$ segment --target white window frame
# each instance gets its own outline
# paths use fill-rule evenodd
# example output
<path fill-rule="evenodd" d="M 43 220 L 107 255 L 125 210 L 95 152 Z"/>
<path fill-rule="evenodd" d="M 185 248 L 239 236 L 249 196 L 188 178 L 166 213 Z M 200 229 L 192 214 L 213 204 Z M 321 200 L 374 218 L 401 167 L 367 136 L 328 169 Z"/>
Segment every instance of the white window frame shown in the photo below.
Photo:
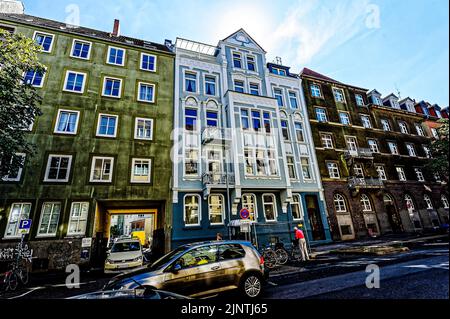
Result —
<path fill-rule="evenodd" d="M 340 88 L 334 87 L 332 89 L 335 102 L 342 103 L 346 103 L 346 99 L 345 97 L 344 90 Z M 338 92 L 340 92 L 342 96 L 342 101 L 337 99 L 336 94 Z"/>
<path fill-rule="evenodd" d="M 439 139 L 440 138 L 439 135 L 438 130 L 435 128 L 430 128 L 432 135 L 435 139 Z"/>
<path fill-rule="evenodd" d="M 420 168 L 414 168 L 414 170 L 416 174 L 417 180 L 420 182 L 425 182 L 425 180 L 422 169 Z"/>
<path fill-rule="evenodd" d="M 70 53 L 70 57 L 83 60 L 90 60 L 91 56 L 92 48 L 93 44 L 92 42 L 79 39 L 74 38 L 72 42 L 72 45 Z M 78 42 L 84 44 L 88 44 L 89 46 L 88 56 L 86 58 L 73 55 L 75 47 L 75 43 Z"/>
<path fill-rule="evenodd" d="M 45 202 L 42 204 L 39 222 L 37 232 L 36 238 L 40 238 L 55 237 L 58 231 L 60 221 L 63 208 L 62 202 Z M 40 233 L 40 229 L 42 225 L 44 213 L 44 208 L 46 205 L 52 205 L 52 207 L 49 220 L 47 227 L 47 231 L 44 233 Z M 60 208 L 60 210 L 58 216 L 57 226 L 55 232 L 50 233 L 48 232 L 50 227 L 50 222 L 54 214 L 54 206 L 56 205 L 59 204 Z"/>
<path fill-rule="evenodd" d="M 371 121 L 370 116 L 366 115 L 361 115 L 361 121 L 364 128 L 373 128 Z"/>
<path fill-rule="evenodd" d="M 373 206 L 370 199 L 366 194 L 362 194 L 360 198 L 360 202 L 363 209 L 361 210 L 364 212 L 373 212 Z"/>
<path fill-rule="evenodd" d="M 273 90 L 273 95 L 277 102 L 278 107 L 286 108 L 285 102 L 284 95 L 284 90 L 282 88 L 278 87 L 274 87 Z M 282 105 L 278 105 L 278 100 L 277 96 L 281 97 Z M 279 93 L 276 93 L 276 91 L 279 91 Z"/>
<path fill-rule="evenodd" d="M 322 95 L 321 86 L 318 84 L 313 83 L 309 85 L 311 86 L 310 87 L 311 95 L 313 98 L 320 98 L 324 97 Z M 318 96 L 313 94 L 316 92 L 317 93 L 318 91 L 319 95 Z"/>
<path fill-rule="evenodd" d="M 345 136 L 345 140 L 347 147 L 348 150 L 354 152 L 358 152 L 359 147 L 358 143 L 357 138 L 356 136 Z"/>
<path fill-rule="evenodd" d="M 381 122 L 383 130 L 387 132 L 392 131 L 389 121 L 386 119 L 381 119 Z"/>
<path fill-rule="evenodd" d="M 396 167 L 396 171 L 398 175 L 399 181 L 407 181 L 406 175 L 403 167 Z"/>
<path fill-rule="evenodd" d="M 126 53 L 127 55 L 126 49 L 118 47 L 112 46 L 108 46 L 106 61 L 106 64 L 118 66 L 125 66 L 126 58 Z M 115 63 L 109 62 L 110 55 L 111 51 L 111 49 L 122 50 L 123 52 L 123 57 L 122 64 Z"/>
<path fill-rule="evenodd" d="M 294 121 L 294 129 L 296 137 L 296 141 L 299 143 L 304 143 L 305 141 L 305 132 L 303 124 L 303 122 L 296 120 L 298 121 Z M 302 140 L 299 140 L 299 137 L 298 132 L 301 132 Z M 300 124 L 300 130 L 297 126 L 297 124 Z"/>
<path fill-rule="evenodd" d="M 35 85 L 31 83 L 29 84 L 32 86 L 36 88 L 43 88 L 45 80 L 45 78 L 47 73 L 47 69 L 45 66 L 45 70 L 43 74 L 42 75 L 42 79 L 40 85 Z M 35 70 L 30 70 L 28 71 L 24 71 L 22 77 L 24 81 L 25 79 L 25 75 L 26 77 L 27 72 L 31 71 L 34 72 L 32 83 L 35 78 L 37 73 L 37 71 Z M 24 83 L 26 82 L 22 82 Z"/>
<path fill-rule="evenodd" d="M 204 88 L 203 86 L 205 96 L 215 97 L 219 96 L 218 91 L 218 76 L 213 74 L 205 74 L 207 73 L 203 74 L 203 80 Z M 206 91 L 207 77 L 214 78 L 215 94 L 211 95 L 212 94 L 207 94 Z M 208 81 L 208 83 L 211 83 L 211 81 Z"/>
<path fill-rule="evenodd" d="M 252 193 L 246 193 L 242 195 L 242 201 L 241 199 L 242 204 L 242 208 L 245 208 L 249 210 L 251 216 L 253 214 L 254 221 L 257 221 L 258 219 L 258 207 L 256 195 Z M 253 203 L 249 203 L 246 199 L 248 197 L 252 198 Z M 251 211 L 251 207 L 248 206 L 250 205 L 254 206 L 253 208 L 253 212 Z"/>
<path fill-rule="evenodd" d="M 80 111 L 75 110 L 63 109 L 58 109 L 56 122 L 55 125 L 54 129 L 54 133 L 60 134 L 71 135 L 76 135 L 78 132 L 78 127 L 80 116 Z M 61 115 L 62 112 L 74 113 L 78 115 L 77 116 L 75 126 L 75 131 L 73 132 L 68 132 L 58 131 L 59 123 L 60 123 Z"/>
<path fill-rule="evenodd" d="M 233 90 L 238 93 L 246 93 L 245 86 L 245 81 L 240 79 L 233 79 Z M 243 92 L 238 91 L 237 92 L 236 87 L 241 87 L 240 85 L 236 85 L 236 82 L 238 82 L 242 83 L 242 88 Z"/>
<path fill-rule="evenodd" d="M 358 178 L 365 178 L 365 174 L 364 169 L 362 164 L 354 164 L 354 167 L 353 167 L 355 175 Z"/>
<path fill-rule="evenodd" d="M 225 223 L 225 203 L 224 196 L 221 194 L 210 194 L 208 197 L 208 215 L 210 223 L 210 225 L 214 226 L 219 225 L 224 225 Z M 221 201 L 220 208 L 220 214 L 222 221 L 221 223 L 212 223 L 211 220 L 212 215 L 213 217 L 212 210 L 213 204 L 211 203 L 211 199 L 213 196 L 217 196 L 220 197 L 220 203 Z M 219 205 L 214 205 L 217 206 Z"/>
<path fill-rule="evenodd" d="M 293 218 L 294 221 L 300 221 L 304 219 L 304 215 L 301 201 L 301 197 L 300 194 L 293 194 L 292 198 L 293 198 L 292 202 L 290 203 L 291 205 L 291 211 Z M 295 218 L 295 217 L 293 213 L 293 206 L 297 206 L 300 215 L 299 218 Z"/>
<path fill-rule="evenodd" d="M 44 182 L 53 183 L 66 183 L 69 181 L 73 157 L 72 155 L 54 154 L 49 154 L 47 159 L 47 163 L 44 178 Z M 64 179 L 49 179 L 48 176 L 50 169 L 51 159 L 56 157 L 63 158 L 68 158 L 69 160 L 67 170 L 66 178 Z M 59 172 L 59 167 L 58 170 Z"/>
<path fill-rule="evenodd" d="M 449 209 L 449 203 L 448 199 L 445 195 L 441 195 L 441 202 L 442 204 L 444 209 Z"/>
<path fill-rule="evenodd" d="M 298 96 L 296 91 L 290 90 L 288 92 L 289 105 L 291 109 L 299 110 L 299 101 Z M 296 101 L 297 107 L 293 107 L 292 104 L 292 99 L 294 99 Z M 292 95 L 294 96 L 291 96 Z"/>
<path fill-rule="evenodd" d="M 345 198 L 344 195 L 337 193 L 333 196 L 333 200 L 334 208 L 336 213 L 348 213 L 347 203 Z"/>
<path fill-rule="evenodd" d="M 1 178 L 0 180 L 6 182 L 18 182 L 21 180 L 24 167 L 25 167 L 26 154 L 24 153 L 15 153 L 16 156 L 18 156 L 22 157 L 22 167 L 19 167 L 17 173 L 17 177 L 13 178 L 9 178 L 9 175 L 12 173 L 9 173 Z M 12 157 L 10 162 L 12 163 Z M 1 161 L 0 164 L 1 166 Z"/>
<path fill-rule="evenodd" d="M 375 167 L 378 174 L 379 179 L 383 181 L 386 181 L 387 179 L 386 170 L 385 172 L 385 167 L 382 165 L 376 165 Z"/>
<path fill-rule="evenodd" d="M 434 210 L 434 206 L 430 197 L 428 194 L 425 194 L 424 197 L 424 202 L 426 203 L 428 211 L 429 210 Z"/>
<path fill-rule="evenodd" d="M 257 88 L 257 94 L 254 96 L 258 95 L 257 96 L 261 95 L 260 86 L 260 84 L 255 82 L 250 82 L 249 85 L 249 92 L 248 90 L 249 94 L 255 95 L 251 92 L 254 91 L 255 91 L 252 87 L 252 86 L 256 86 Z"/>
<path fill-rule="evenodd" d="M 341 111 L 339 111 L 339 119 L 341 124 L 344 125 L 348 126 L 352 124 L 350 119 L 350 115 L 349 112 Z M 342 115 L 345 115 L 345 118 L 348 123 L 343 123 Z"/>
<path fill-rule="evenodd" d="M 152 165 L 152 160 L 148 158 L 132 158 L 131 173 L 130 183 L 135 184 L 149 184 L 151 183 Z M 136 174 L 135 176 L 134 171 L 135 165 L 137 161 L 144 162 L 146 162 L 148 165 L 148 174 L 146 177 L 148 178 L 144 181 L 134 179 L 136 178 Z"/>
<path fill-rule="evenodd" d="M 244 69 L 243 53 L 236 51 L 232 51 L 231 54 L 232 61 L 232 65 L 233 69 Z M 240 68 L 235 66 L 235 58 L 235 54 L 240 56 L 238 57 L 240 58 L 236 58 L 240 60 L 241 67 Z"/>
<path fill-rule="evenodd" d="M 245 58 L 246 68 L 247 71 L 251 72 L 258 73 L 258 69 L 257 60 L 256 56 L 252 54 L 247 54 Z M 248 57 L 249 59 L 249 57 L 253 59 L 253 62 L 255 70 L 250 70 L 248 66 L 249 64 Z M 234 66 L 234 62 L 233 60 L 233 64 Z"/>
<path fill-rule="evenodd" d="M 400 129 L 401 133 L 405 134 L 409 134 L 409 131 L 407 125 L 404 121 L 400 121 L 399 124 Z"/>
<path fill-rule="evenodd" d="M 88 202 L 72 202 L 71 205 L 69 218 L 67 235 L 70 236 L 80 236 L 85 235 L 87 226 L 87 222 L 89 217 L 89 211 L 90 203 Z M 78 227 L 76 228 L 79 228 L 80 223 L 84 220 L 82 214 L 83 205 L 87 205 L 87 213 L 85 218 L 86 224 L 83 231 L 77 232 L 70 232 L 70 227 L 71 223 L 76 222 Z M 80 208 L 79 216 L 75 217 L 73 216 L 74 206 L 78 204 Z"/>
<path fill-rule="evenodd" d="M 378 141 L 375 139 L 368 139 L 368 143 L 369 149 L 370 149 L 372 153 L 380 153 L 379 144 L 378 146 Z M 374 143 L 371 143 L 372 142 Z"/>
<path fill-rule="evenodd" d="M 327 165 L 327 169 L 329 174 L 329 178 L 334 179 L 340 179 L 340 173 L 338 164 L 335 162 L 327 162 L 326 165 Z"/>
<path fill-rule="evenodd" d="M 298 178 L 297 169 L 296 171 L 295 157 L 292 155 L 288 155 L 290 156 L 286 156 L 286 164 L 288 168 L 288 175 L 289 179 L 293 180 L 297 180 Z M 291 167 L 294 175 L 295 176 L 290 176 L 290 169 Z M 291 162 L 287 159 L 291 159 L 292 160 Z"/>
<path fill-rule="evenodd" d="M 333 138 L 332 134 L 328 133 L 320 133 L 320 136 L 323 148 L 326 149 L 334 149 L 334 145 Z M 326 144 L 331 144 L 331 147 L 330 147 Z"/>
<path fill-rule="evenodd" d="M 187 69 L 183 71 L 183 92 L 190 94 L 198 94 L 200 89 L 199 86 L 199 81 L 198 72 L 188 69 Z M 191 75 L 195 75 L 195 90 L 194 92 L 190 91 L 187 91 L 186 84 L 186 75 L 187 73 Z"/>
<path fill-rule="evenodd" d="M 66 72 L 64 84 L 63 89 L 64 92 L 68 92 L 80 94 L 84 94 L 85 90 L 85 87 L 87 79 L 87 73 L 70 70 L 67 70 Z M 66 88 L 67 86 L 68 78 L 70 73 L 72 73 L 78 75 L 83 75 L 83 80 L 82 89 L 81 91 L 71 90 L 70 90 Z"/>
<path fill-rule="evenodd" d="M 422 146 L 427 158 L 432 158 L 432 153 L 430 148 L 426 145 L 422 145 Z"/>
<path fill-rule="evenodd" d="M 413 157 L 417 157 L 417 154 L 413 143 L 406 143 L 406 147 L 408 151 L 409 156 Z"/>
<path fill-rule="evenodd" d="M 278 217 L 277 206 L 276 197 L 274 194 L 266 193 L 267 194 L 262 194 L 263 209 L 264 215 L 266 222 L 276 222 Z M 274 219 L 267 219 L 266 212 L 265 214 L 265 209 L 266 205 L 272 205 L 274 214 Z M 273 201 L 272 203 L 266 202 L 265 201 L 265 197 L 268 196 L 272 197 Z"/>
<path fill-rule="evenodd" d="M 134 138 L 134 139 L 139 140 L 146 140 L 150 141 L 153 140 L 153 135 L 154 121 L 152 118 L 148 118 L 136 117 L 135 119 Z M 144 126 L 145 124 L 145 122 L 151 122 L 151 130 L 150 137 L 139 137 L 137 133 L 138 131 L 138 125 L 139 121 L 144 121 Z"/>
<path fill-rule="evenodd" d="M 397 143 L 393 142 L 388 142 L 388 146 L 392 155 L 398 155 L 400 154 L 399 151 Z"/>
<path fill-rule="evenodd" d="M 201 225 L 202 207 L 201 203 L 202 203 L 200 195 L 196 194 L 187 194 L 184 196 L 183 203 L 183 219 L 185 227 L 197 227 Z M 198 223 L 192 224 L 187 224 L 186 221 L 186 198 L 188 197 L 193 197 L 197 198 L 197 205 L 198 219 Z M 195 207 L 193 206 L 195 205 L 191 204 L 189 205 Z"/>
<path fill-rule="evenodd" d="M 48 36 L 51 36 L 52 38 L 51 44 L 49 50 L 47 51 L 44 50 L 42 46 L 41 52 L 46 53 L 52 53 L 54 44 L 56 38 L 54 34 L 44 32 L 40 31 L 35 31 L 33 35 L 33 41 L 36 41 L 36 37 L 39 33 L 40 34 Z"/>
<path fill-rule="evenodd" d="M 98 156 L 93 156 L 91 162 L 90 175 L 89 182 L 92 183 L 111 183 L 113 178 L 114 168 L 114 157 Z M 94 180 L 94 175 L 95 161 L 98 160 L 102 160 L 102 170 L 101 175 L 103 176 L 104 161 L 106 160 L 110 160 L 111 162 L 111 166 L 110 171 L 111 169 L 110 175 L 108 180 Z"/>
<path fill-rule="evenodd" d="M 316 107 L 314 108 L 316 120 L 319 122 L 323 123 L 327 123 L 328 121 L 328 117 L 327 113 L 326 108 L 320 107 Z M 320 110 L 325 112 L 320 115 L 324 115 L 325 119 L 325 121 L 321 120 L 323 117 L 324 116 L 320 116 L 321 119 L 319 119 L 317 111 Z"/>
<path fill-rule="evenodd" d="M 142 82 L 138 82 L 138 84 L 137 101 L 147 103 L 155 103 L 156 95 L 156 85 L 152 83 Z M 141 93 L 141 87 L 142 85 L 146 86 L 150 86 L 153 87 L 153 93 L 152 100 L 150 101 L 141 99 L 140 97 Z"/>
<path fill-rule="evenodd" d="M 157 56 L 155 55 L 142 52 L 141 51 L 140 58 L 140 66 L 139 64 L 140 70 L 142 70 L 147 72 L 151 72 L 155 73 L 157 69 Z M 144 56 L 154 57 L 154 69 L 146 69 L 142 67 Z"/>
<path fill-rule="evenodd" d="M 108 76 L 104 76 L 103 79 L 102 96 L 104 97 L 120 99 L 122 95 L 122 91 L 123 81 L 122 79 Z M 106 85 L 107 80 L 118 81 L 120 82 L 119 90 L 119 94 L 118 96 L 112 95 L 108 95 L 105 93 Z"/>
<path fill-rule="evenodd" d="M 423 127 L 419 124 L 415 124 L 415 128 L 416 128 L 417 135 L 421 136 L 425 136 L 425 133 Z"/>
<path fill-rule="evenodd" d="M 119 124 L 119 116 L 117 115 L 103 113 L 99 113 L 98 117 L 97 122 L 96 136 L 99 137 L 112 138 L 116 138 Z M 114 135 L 103 134 L 99 133 L 100 128 L 100 124 L 102 116 L 113 117 L 117 118 L 116 119 L 116 123 L 114 133 Z"/>
<path fill-rule="evenodd" d="M 355 94 L 355 98 L 357 106 L 362 106 L 366 105 L 364 103 L 364 99 L 362 95 L 360 94 Z"/>
<path fill-rule="evenodd" d="M 300 164 L 303 180 L 307 181 L 311 181 L 313 178 L 311 167 L 311 162 L 309 157 L 303 156 L 301 157 L 300 158 Z M 303 168 L 306 167 L 307 167 L 309 172 L 309 178 L 305 176 L 305 174 Z M 304 159 L 306 159 L 308 162 L 307 166 L 301 161 Z"/>
<path fill-rule="evenodd" d="M 20 238 L 22 235 L 18 233 L 20 221 L 29 218 L 32 212 L 31 210 L 33 206 L 31 202 L 15 202 L 10 205 L 8 219 L 5 229 L 4 236 L 5 239 L 11 239 Z M 10 235 L 7 235 L 7 232 L 11 223 L 12 212 L 13 208 L 16 205 L 20 205 L 19 215 L 18 216 L 18 220 L 14 223 L 16 223 L 14 229 L 15 229 L 14 234 Z M 27 215 L 23 213 L 25 206 L 29 206 L 29 210 Z"/>

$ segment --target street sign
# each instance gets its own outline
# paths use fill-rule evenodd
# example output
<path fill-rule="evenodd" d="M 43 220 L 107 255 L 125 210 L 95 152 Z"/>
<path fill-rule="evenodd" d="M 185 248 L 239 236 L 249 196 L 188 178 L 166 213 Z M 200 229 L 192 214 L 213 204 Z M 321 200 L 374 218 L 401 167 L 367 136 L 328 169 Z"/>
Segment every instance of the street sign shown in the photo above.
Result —
<path fill-rule="evenodd" d="M 31 226 L 32 220 L 30 219 L 26 219 L 28 220 L 21 220 L 19 224 L 19 234 L 29 234 Z"/>
<path fill-rule="evenodd" d="M 90 238 L 83 238 L 82 241 L 82 248 L 87 248 L 92 246 L 92 238 L 88 237 Z"/>
<path fill-rule="evenodd" d="M 242 219 L 248 219 L 250 217 L 250 213 L 248 209 L 243 208 L 242 210 L 241 208 L 240 215 Z"/>

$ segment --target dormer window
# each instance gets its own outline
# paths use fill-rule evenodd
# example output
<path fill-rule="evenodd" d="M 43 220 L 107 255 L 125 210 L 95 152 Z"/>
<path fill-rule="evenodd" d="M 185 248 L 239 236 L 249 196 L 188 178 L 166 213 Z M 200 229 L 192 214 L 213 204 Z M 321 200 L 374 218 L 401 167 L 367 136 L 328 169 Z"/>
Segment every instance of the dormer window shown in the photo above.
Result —
<path fill-rule="evenodd" d="M 373 99 L 373 103 L 376 105 L 381 106 L 382 104 L 382 102 L 380 98 L 376 96 L 373 96 L 372 99 Z"/>
<path fill-rule="evenodd" d="M 391 104 L 393 108 L 400 109 L 400 107 L 399 103 L 395 100 L 391 100 Z"/>
<path fill-rule="evenodd" d="M 272 73 L 275 74 L 283 76 L 286 76 L 287 75 L 286 70 L 278 68 L 273 67 L 272 69 Z"/>

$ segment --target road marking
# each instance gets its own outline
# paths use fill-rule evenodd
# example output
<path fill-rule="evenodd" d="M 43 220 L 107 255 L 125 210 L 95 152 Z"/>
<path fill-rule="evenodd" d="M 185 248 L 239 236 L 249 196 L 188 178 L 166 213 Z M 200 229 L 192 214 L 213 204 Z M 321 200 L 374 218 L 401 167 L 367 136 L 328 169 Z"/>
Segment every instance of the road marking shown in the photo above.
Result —
<path fill-rule="evenodd" d="M 267 281 L 268 284 L 274 286 L 278 286 L 278 285 L 270 281 Z"/>
<path fill-rule="evenodd" d="M 90 281 L 88 282 L 84 282 L 76 284 L 77 283 L 71 284 L 65 284 L 49 285 L 47 287 L 57 288 L 60 287 L 67 287 L 67 288 L 80 285 L 81 287 L 81 285 L 85 285 L 95 283 L 98 281 Z"/>
<path fill-rule="evenodd" d="M 23 297 L 35 291 L 40 289 L 44 289 L 44 287 L 36 287 L 34 288 L 30 288 L 30 291 L 27 292 L 20 295 L 8 298 L 9 299 L 15 299 Z"/>

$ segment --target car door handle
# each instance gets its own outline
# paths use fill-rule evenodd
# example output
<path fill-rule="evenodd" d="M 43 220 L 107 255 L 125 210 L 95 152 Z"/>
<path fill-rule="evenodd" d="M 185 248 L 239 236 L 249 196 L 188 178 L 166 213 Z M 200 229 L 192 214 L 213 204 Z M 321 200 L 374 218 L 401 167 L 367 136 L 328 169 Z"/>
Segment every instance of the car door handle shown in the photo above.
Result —
<path fill-rule="evenodd" d="M 220 269 L 220 266 L 215 266 L 210 269 L 212 270 L 216 270 Z"/>

